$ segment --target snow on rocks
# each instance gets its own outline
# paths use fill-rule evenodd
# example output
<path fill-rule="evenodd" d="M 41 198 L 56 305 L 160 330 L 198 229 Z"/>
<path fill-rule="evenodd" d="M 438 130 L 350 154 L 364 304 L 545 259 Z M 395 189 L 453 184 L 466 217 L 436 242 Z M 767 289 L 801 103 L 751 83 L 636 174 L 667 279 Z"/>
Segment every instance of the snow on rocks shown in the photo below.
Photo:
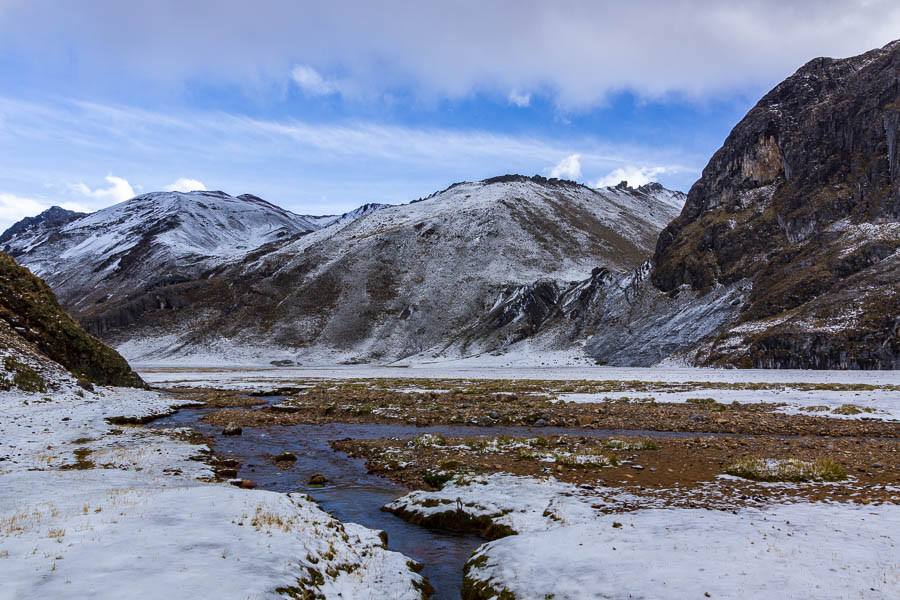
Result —
<path fill-rule="evenodd" d="M 419 524 L 452 526 L 455 520 L 466 528 L 485 529 L 491 527 L 494 535 L 540 531 L 560 526 L 591 523 L 604 512 L 639 501 L 638 497 L 606 488 L 580 488 L 554 479 L 517 476 L 505 473 L 495 473 L 490 475 L 472 477 L 462 476 L 445 484 L 441 490 L 432 492 L 414 491 L 386 505 L 384 509 Z"/>
<path fill-rule="evenodd" d="M 187 440 L 187 431 L 147 429 L 113 423 L 136 422 L 174 410 L 177 400 L 149 391 L 99 388 L 96 394 L 75 389 L 45 397 L 40 394 L 0 393 L 0 557 L 0 597 L 23 598 L 93 597 L 176 598 L 266 598 L 307 591 L 325 598 L 422 598 L 423 579 L 404 555 L 386 550 L 378 532 L 332 518 L 305 495 L 240 490 L 228 485 L 202 482 L 214 474 L 201 460 L 210 449 Z"/>

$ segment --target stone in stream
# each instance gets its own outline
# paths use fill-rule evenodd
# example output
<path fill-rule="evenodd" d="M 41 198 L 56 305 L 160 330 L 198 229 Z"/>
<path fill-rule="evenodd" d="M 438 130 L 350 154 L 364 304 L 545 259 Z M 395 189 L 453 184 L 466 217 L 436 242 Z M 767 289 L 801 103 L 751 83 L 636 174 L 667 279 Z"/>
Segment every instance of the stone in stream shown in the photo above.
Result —
<path fill-rule="evenodd" d="M 328 479 L 324 475 L 320 474 L 315 474 L 310 477 L 308 484 L 311 485 L 323 485 L 327 483 Z"/>
<path fill-rule="evenodd" d="M 242 435 L 242 428 L 237 424 L 233 422 L 227 423 L 222 432 L 222 435 L 227 436 Z"/>
<path fill-rule="evenodd" d="M 297 456 L 289 451 L 286 451 L 281 454 L 274 457 L 275 462 L 293 462 L 297 461 Z"/>

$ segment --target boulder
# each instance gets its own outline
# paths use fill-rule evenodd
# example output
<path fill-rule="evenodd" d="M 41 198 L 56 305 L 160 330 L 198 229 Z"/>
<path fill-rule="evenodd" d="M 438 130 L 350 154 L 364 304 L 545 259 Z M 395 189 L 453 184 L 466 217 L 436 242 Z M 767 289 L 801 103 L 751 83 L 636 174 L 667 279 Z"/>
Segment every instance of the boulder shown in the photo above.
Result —
<path fill-rule="evenodd" d="M 327 483 L 328 479 L 324 475 L 320 474 L 314 474 L 309 478 L 308 485 L 323 485 Z"/>
<path fill-rule="evenodd" d="M 237 424 L 233 422 L 227 423 L 222 432 L 222 435 L 227 436 L 231 436 L 242 435 L 242 427 Z"/>

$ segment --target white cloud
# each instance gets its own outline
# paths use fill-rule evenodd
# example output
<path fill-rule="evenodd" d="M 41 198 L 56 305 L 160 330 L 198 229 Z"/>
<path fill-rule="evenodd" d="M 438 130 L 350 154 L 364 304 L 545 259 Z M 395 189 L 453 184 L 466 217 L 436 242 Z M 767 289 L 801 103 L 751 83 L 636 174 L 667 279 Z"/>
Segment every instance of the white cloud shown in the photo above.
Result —
<path fill-rule="evenodd" d="M 581 177 L 581 155 L 576 153 L 568 156 L 560 161 L 556 166 L 551 169 L 550 174 L 550 178 L 559 178 L 575 180 Z"/>
<path fill-rule="evenodd" d="M 5 48 L 35 73 L 58 72 L 76 60 L 78 77 L 113 83 L 124 72 L 135 82 L 148 82 L 179 85 L 198 76 L 219 82 L 253 86 L 260 81 L 282 81 L 292 65 L 302 61 L 294 76 L 308 93 L 335 93 L 335 83 L 319 74 L 340 67 L 342 84 L 362 90 L 400 89 L 414 96 L 463 98 L 484 90 L 505 96 L 510 89 L 547 89 L 562 106 L 584 106 L 603 102 L 610 91 L 627 89 L 652 98 L 676 92 L 702 96 L 749 91 L 772 85 L 815 56 L 849 56 L 887 43 L 900 33 L 900 4 L 894 0 L 753 0 L 746 2 L 698 2 L 694 0 L 635 0 L 614 5 L 594 0 L 571 0 L 563 3 L 529 0 L 454 3 L 428 2 L 333 0 L 326 3 L 283 2 L 252 3 L 216 0 L 133 2 L 94 0 L 87 2 L 56 2 L 51 12 L 40 2 L 19 1 L 0 21 L 0 38 Z M 302 64 L 315 64 L 320 72 Z"/>
<path fill-rule="evenodd" d="M 676 170 L 670 167 L 664 167 L 660 166 L 652 167 L 639 167 L 630 165 L 625 167 L 615 169 L 594 183 L 593 187 L 602 187 L 613 186 L 623 181 L 627 181 L 629 186 L 636 187 L 655 181 L 657 176 L 663 174 L 670 173 Z"/>
<path fill-rule="evenodd" d="M 74 191 L 80 194 L 95 200 L 111 203 L 118 203 L 130 199 L 136 195 L 132 187 L 127 180 L 109 174 L 104 179 L 111 185 L 106 188 L 101 188 L 91 189 L 82 182 L 71 186 Z"/>
<path fill-rule="evenodd" d="M 512 90 L 509 94 L 508 99 L 509 103 L 517 106 L 521 108 L 527 107 L 530 105 L 531 97 L 531 93 L 520 93 L 516 90 Z"/>
<path fill-rule="evenodd" d="M 47 201 L 30 198 L 7 193 L 0 193 L 0 231 L 4 230 L 14 223 L 26 217 L 37 215 L 52 206 Z M 56 204 L 69 210 L 73 210 L 79 212 L 90 212 L 82 204 L 68 202 L 56 203 Z"/>
<path fill-rule="evenodd" d="M 315 96 L 323 96 L 338 92 L 338 86 L 336 82 L 326 80 L 314 69 L 307 65 L 296 65 L 291 72 L 292 78 L 302 91 L 308 95 Z"/>
<path fill-rule="evenodd" d="M 166 186 L 165 185 L 164 191 L 188 192 L 193 191 L 201 191 L 207 189 L 201 181 L 195 179 L 185 178 L 178 178 L 177 180 Z"/>

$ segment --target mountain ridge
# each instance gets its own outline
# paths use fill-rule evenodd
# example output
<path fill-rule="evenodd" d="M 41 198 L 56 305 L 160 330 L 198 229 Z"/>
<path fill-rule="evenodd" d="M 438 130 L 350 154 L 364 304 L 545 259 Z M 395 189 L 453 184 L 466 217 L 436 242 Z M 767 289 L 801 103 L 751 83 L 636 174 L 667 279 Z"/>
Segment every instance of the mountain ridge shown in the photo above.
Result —
<path fill-rule="evenodd" d="M 91 331 L 127 349 L 141 345 L 138 339 L 155 340 L 172 355 L 228 340 L 245 340 L 247 344 L 300 355 L 322 348 L 345 360 L 390 360 L 440 347 L 477 317 L 505 286 L 526 284 L 540 278 L 554 279 L 562 287 L 587 276 L 598 266 L 623 273 L 638 266 L 650 256 L 658 231 L 676 214 L 682 194 L 655 185 L 633 189 L 625 185 L 597 190 L 575 183 L 537 177 L 503 176 L 477 182 L 459 182 L 422 200 L 400 206 L 368 205 L 335 218 L 320 218 L 317 228 L 276 237 L 225 259 L 186 252 L 166 254 L 161 261 L 156 241 L 182 226 L 171 214 L 149 221 L 133 237 L 148 242 L 125 247 L 124 242 L 101 261 L 100 244 L 76 237 L 55 246 L 53 254 L 70 260 L 86 248 L 94 252 L 89 270 L 80 265 L 72 277 L 57 263 L 55 273 L 43 272 L 59 291 L 66 306 Z M 31 249 L 19 258 L 42 269 L 41 249 L 23 237 L 18 244 Z M 66 225 L 58 234 L 65 236 L 82 228 L 85 219 Z M 172 338 L 170 323 L 174 315 L 185 333 Z M 123 269 L 122 259 L 133 255 Z"/>

